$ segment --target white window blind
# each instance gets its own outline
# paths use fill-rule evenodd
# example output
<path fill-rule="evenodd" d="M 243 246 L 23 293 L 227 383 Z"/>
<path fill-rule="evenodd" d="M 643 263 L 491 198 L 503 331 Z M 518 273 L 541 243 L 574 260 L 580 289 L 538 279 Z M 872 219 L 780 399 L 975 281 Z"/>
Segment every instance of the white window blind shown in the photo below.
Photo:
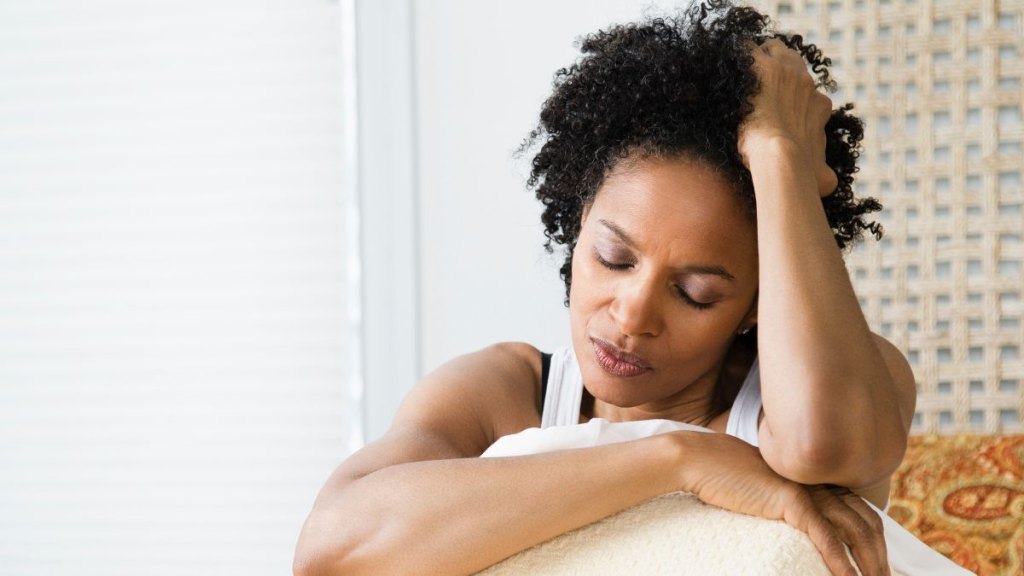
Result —
<path fill-rule="evenodd" d="M 345 4 L 323 0 L 145 0 L 4 0 L 0 5 L 0 573 L 7 575 L 288 575 L 298 530 L 325 476 L 360 440 L 360 401 L 346 297 L 349 224 L 357 217 L 346 203 L 346 109 Z"/>

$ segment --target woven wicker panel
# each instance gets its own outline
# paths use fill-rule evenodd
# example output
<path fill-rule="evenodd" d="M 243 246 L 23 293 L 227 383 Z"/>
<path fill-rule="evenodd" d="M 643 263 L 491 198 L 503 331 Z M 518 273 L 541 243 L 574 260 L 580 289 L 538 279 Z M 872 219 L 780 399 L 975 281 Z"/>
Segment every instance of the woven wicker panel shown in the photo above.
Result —
<path fill-rule="evenodd" d="M 847 266 L 870 326 L 906 352 L 918 380 L 918 407 L 913 430 L 917 433 L 1024 433 L 1024 118 L 1024 0 L 764 0 L 750 2 L 772 16 L 780 29 L 801 33 L 831 56 L 840 90 L 831 96 L 836 104 L 852 101 L 867 126 L 857 193 L 877 197 L 886 207 L 879 218 L 887 234 L 880 243 L 869 239 L 846 256 Z"/>

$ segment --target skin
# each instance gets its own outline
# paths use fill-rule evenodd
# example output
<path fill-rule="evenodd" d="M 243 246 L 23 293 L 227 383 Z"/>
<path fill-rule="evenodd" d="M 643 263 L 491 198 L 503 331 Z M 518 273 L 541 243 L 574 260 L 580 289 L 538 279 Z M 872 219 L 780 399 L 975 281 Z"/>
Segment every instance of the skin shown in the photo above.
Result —
<path fill-rule="evenodd" d="M 570 302 L 573 344 L 594 405 L 582 418 L 598 416 L 615 421 L 665 417 L 723 430 L 727 414 L 712 418 L 711 394 L 716 384 L 743 377 L 752 359 L 734 353 L 736 331 L 758 322 L 764 408 L 759 431 L 760 450 L 725 434 L 679 432 L 594 448 L 510 458 L 475 459 L 499 437 L 539 425 L 539 351 L 527 344 L 503 343 L 453 360 L 425 378 L 404 401 L 387 435 L 343 461 L 322 489 L 300 535 L 294 567 L 295 574 L 463 574 L 477 571 L 514 553 L 660 494 L 683 489 L 710 504 L 762 517 L 780 519 L 807 533 L 834 574 L 854 574 L 842 544 L 848 544 L 863 575 L 888 574 L 879 518 L 844 485 L 882 502 L 889 476 L 901 458 L 913 402 L 913 377 L 901 353 L 868 330 L 821 209 L 820 197 L 835 188 L 835 175 L 823 163 L 823 129 L 828 102 L 819 98 L 797 55 L 773 43 L 755 50 L 755 67 L 763 83 L 738 145 L 753 176 L 758 201 L 757 224 L 743 215 L 731 187 L 710 168 L 687 158 L 633 158 L 610 173 L 586 213 L 575 254 Z M 602 369 L 593 339 L 642 358 L 642 374 L 626 377 Z M 725 268 L 732 280 L 694 270 L 694 265 Z M 699 310 L 691 301 L 713 304 Z"/>
<path fill-rule="evenodd" d="M 608 176 L 585 215 L 573 262 L 573 287 L 569 298 L 573 344 L 588 391 L 595 397 L 594 415 L 615 421 L 661 418 L 708 426 L 712 396 L 737 331 L 753 323 L 756 306 L 758 263 L 755 223 L 745 216 L 733 187 L 706 166 L 683 159 L 650 159 L 631 161 Z M 594 347 L 595 339 L 641 357 L 652 369 L 631 379 L 613 376 L 600 367 Z M 693 269 L 702 266 L 717 266 L 732 278 Z M 705 310 L 697 304 L 710 304 Z"/>
<path fill-rule="evenodd" d="M 762 88 L 754 101 L 755 109 L 741 132 L 737 148 L 751 170 L 757 200 L 758 246 L 760 260 L 759 347 L 764 415 L 759 431 L 760 450 L 768 463 L 783 476 L 807 484 L 832 483 L 860 489 L 879 503 L 885 501 L 889 477 L 902 459 L 915 403 L 914 377 L 904 356 L 891 343 L 871 332 L 862 313 L 839 252 L 835 248 L 819 198 L 833 191 L 837 179 L 824 162 L 824 127 L 832 102 L 815 88 L 801 57 L 775 39 L 752 51 Z"/>

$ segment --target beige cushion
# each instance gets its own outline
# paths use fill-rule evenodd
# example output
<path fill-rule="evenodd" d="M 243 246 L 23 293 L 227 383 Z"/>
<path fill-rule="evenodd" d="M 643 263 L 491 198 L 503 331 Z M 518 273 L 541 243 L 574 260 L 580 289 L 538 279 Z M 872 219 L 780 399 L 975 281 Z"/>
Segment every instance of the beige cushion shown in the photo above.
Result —
<path fill-rule="evenodd" d="M 513 556 L 481 573 L 488 576 L 511 575 L 617 575 L 634 574 L 725 575 L 830 575 L 823 560 L 807 536 L 782 522 L 767 520 L 731 512 L 704 504 L 688 493 L 674 493 L 652 499 L 605 519 L 560 536 Z"/>

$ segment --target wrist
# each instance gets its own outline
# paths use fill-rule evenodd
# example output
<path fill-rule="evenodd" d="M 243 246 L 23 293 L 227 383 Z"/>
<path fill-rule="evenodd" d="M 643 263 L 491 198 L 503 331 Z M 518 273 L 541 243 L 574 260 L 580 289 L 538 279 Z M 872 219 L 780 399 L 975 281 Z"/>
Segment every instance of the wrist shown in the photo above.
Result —
<path fill-rule="evenodd" d="M 809 151 L 805 149 L 801 143 L 785 135 L 763 135 L 752 140 L 745 148 L 748 155 L 744 157 L 754 185 L 755 196 L 760 197 L 767 195 L 802 196 L 804 191 L 809 196 L 813 196 L 816 200 L 831 193 L 837 185 L 836 174 L 822 160 L 815 162 Z"/>
<path fill-rule="evenodd" d="M 656 444 L 659 455 L 660 471 L 657 475 L 662 493 L 675 492 L 679 491 L 692 493 L 696 491 L 695 478 L 699 477 L 695 470 L 701 465 L 701 458 L 693 456 L 699 442 L 707 433 L 690 431 L 679 431 L 654 436 L 650 438 Z"/>
<path fill-rule="evenodd" d="M 741 155 L 751 173 L 790 163 L 800 164 L 809 162 L 809 154 L 797 140 L 783 133 L 775 132 L 762 132 L 748 135 L 744 139 L 744 143 Z"/>

